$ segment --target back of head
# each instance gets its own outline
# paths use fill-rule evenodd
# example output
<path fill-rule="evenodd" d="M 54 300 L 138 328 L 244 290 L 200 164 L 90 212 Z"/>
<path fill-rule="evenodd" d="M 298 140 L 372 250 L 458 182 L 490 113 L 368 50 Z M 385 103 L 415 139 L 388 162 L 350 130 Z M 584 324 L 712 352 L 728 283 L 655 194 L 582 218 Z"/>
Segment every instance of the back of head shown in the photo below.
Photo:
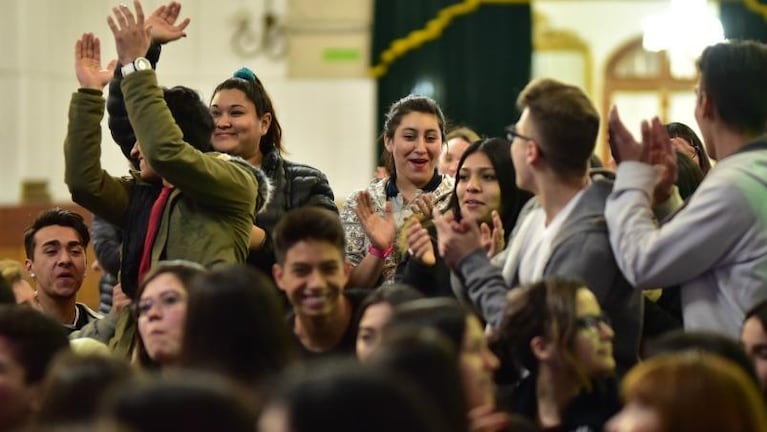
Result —
<path fill-rule="evenodd" d="M 459 370 L 459 361 L 451 342 L 435 328 L 401 325 L 387 329 L 379 346 L 372 354 L 367 364 L 387 370 L 411 383 L 429 400 L 433 401 L 437 410 L 454 432 L 466 431 L 468 427 L 466 400 Z"/>
<path fill-rule="evenodd" d="M 115 424 L 114 430 L 129 430 L 137 432 L 194 431 L 208 431 L 253 432 L 256 419 L 255 409 L 249 405 L 251 401 L 232 384 L 219 376 L 182 371 L 174 374 L 160 376 L 137 378 L 116 389 L 105 402 L 102 412 L 104 417 Z"/>
<path fill-rule="evenodd" d="M 754 383 L 739 367 L 728 360 L 715 355 L 702 353 L 677 353 L 653 357 L 639 364 L 628 373 L 622 382 L 622 393 L 626 402 L 637 402 L 659 413 L 662 432 L 742 432 L 767 431 L 767 414 L 762 396 Z"/>
<path fill-rule="evenodd" d="M 400 305 L 411 301 L 424 298 L 423 294 L 411 286 L 405 284 L 395 283 L 390 284 L 385 284 L 380 286 L 366 296 L 357 309 L 357 315 L 361 318 L 367 308 L 375 304 L 384 303 L 388 304 L 395 308 Z"/>
<path fill-rule="evenodd" d="M 25 367 L 25 383 L 34 384 L 41 382 L 45 375 L 48 367 L 56 354 L 69 348 L 69 344 L 66 332 L 63 326 L 54 320 L 31 308 L 22 306 L 10 305 L 0 305 L 0 338 L 4 338 L 14 351 L 17 362 Z"/>
<path fill-rule="evenodd" d="M 767 122 L 767 106 L 764 102 L 767 98 L 767 45 L 752 41 L 729 41 L 706 47 L 698 61 L 698 68 L 700 72 L 700 88 L 711 100 L 719 116 L 724 123 L 737 132 L 758 135 L 763 133 Z"/>
<path fill-rule="evenodd" d="M 527 108 L 536 127 L 538 135 L 541 140 L 538 144 L 542 149 L 543 157 L 553 170 L 563 176 L 567 177 L 585 174 L 592 154 L 594 150 L 599 129 L 599 115 L 590 99 L 580 88 L 551 79 L 539 79 L 530 82 L 520 94 L 517 101 L 518 108 L 522 111 Z"/>
<path fill-rule="evenodd" d="M 667 333 L 652 341 L 648 344 L 647 351 L 648 356 L 656 356 L 677 353 L 705 353 L 717 355 L 726 359 L 740 367 L 744 374 L 751 378 L 754 383 L 758 383 L 753 364 L 741 345 L 737 342 L 725 336 L 719 334 L 699 331 L 695 332 L 679 330 Z"/>
<path fill-rule="evenodd" d="M 276 394 L 270 406 L 286 411 L 289 430 L 293 432 L 325 431 L 342 432 L 362 431 L 373 432 L 433 432 L 446 430 L 441 419 L 434 411 L 433 407 L 416 392 L 411 392 L 406 382 L 383 371 L 365 367 L 353 361 L 336 363 L 315 364 L 313 368 L 286 377 L 283 387 Z"/>
<path fill-rule="evenodd" d="M 547 278 L 530 285 L 512 289 L 507 296 L 506 308 L 501 323 L 493 335 L 491 341 L 503 365 L 515 365 L 517 369 L 524 368 L 534 373 L 538 371 L 538 361 L 531 348 L 531 340 L 536 337 L 542 337 L 555 342 L 561 347 L 564 359 L 577 371 L 577 366 L 570 350 L 577 330 L 576 323 L 576 297 L 578 289 L 585 287 L 582 283 L 558 278 Z"/>
<path fill-rule="evenodd" d="M 310 206 L 305 206 L 294 209 L 284 214 L 273 230 L 273 240 L 275 255 L 278 263 L 283 264 L 288 250 L 301 241 L 309 241 L 326 242 L 337 248 L 342 256 L 344 256 L 346 243 L 344 231 L 338 214 L 326 209 Z"/>
<path fill-rule="evenodd" d="M 110 389 L 127 381 L 131 377 L 133 372 L 130 366 L 124 361 L 117 358 L 100 355 L 90 355 L 84 356 L 69 352 L 63 352 L 55 359 L 45 381 L 43 403 L 37 419 L 39 424 L 52 426 L 65 424 L 84 423 L 96 420 L 101 401 Z"/>
<path fill-rule="evenodd" d="M 214 126 L 213 121 L 208 109 L 195 91 L 189 88 L 182 86 L 175 86 L 175 87 L 163 89 L 165 101 L 175 121 L 182 133 L 185 141 L 201 152 L 209 152 L 214 150 L 210 141 Z"/>
<path fill-rule="evenodd" d="M 416 327 L 430 327 L 437 330 L 451 342 L 456 353 L 460 352 L 463 342 L 467 324 L 466 322 L 470 312 L 462 307 L 455 299 L 445 298 L 426 298 L 405 303 L 395 308 L 394 313 L 386 327 L 384 333 L 389 332 L 391 328 L 403 326 Z"/>
<path fill-rule="evenodd" d="M 262 273 L 246 265 L 227 265 L 216 268 L 197 278 L 190 284 L 185 333 L 194 337 L 183 338 L 181 362 L 185 366 L 202 370 L 213 370 L 239 380 L 245 385 L 253 386 L 281 371 L 291 362 L 294 356 L 292 341 L 287 328 L 283 323 L 283 310 L 273 282 Z"/>
<path fill-rule="evenodd" d="M 50 226 L 62 226 L 71 228 L 76 231 L 81 240 L 82 247 L 86 248 L 90 240 L 90 234 L 87 226 L 82 216 L 75 212 L 57 207 L 41 212 L 30 225 L 25 228 L 24 233 L 24 238 L 26 258 L 30 259 L 34 259 L 35 234 L 43 228 Z"/>

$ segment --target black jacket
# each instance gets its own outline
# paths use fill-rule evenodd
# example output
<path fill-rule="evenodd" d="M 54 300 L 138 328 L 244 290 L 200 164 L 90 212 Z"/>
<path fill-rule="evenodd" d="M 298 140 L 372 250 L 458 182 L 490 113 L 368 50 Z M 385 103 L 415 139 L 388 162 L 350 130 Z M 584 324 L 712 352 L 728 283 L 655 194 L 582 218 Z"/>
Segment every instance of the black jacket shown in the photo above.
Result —
<path fill-rule="evenodd" d="M 308 205 L 321 207 L 339 213 L 334 200 L 334 195 L 326 176 L 319 170 L 310 166 L 289 161 L 282 158 L 277 151 L 274 150 L 264 155 L 261 168 L 271 181 L 272 187 L 271 198 L 263 211 L 257 215 L 255 225 L 265 230 L 267 235 L 263 245 L 259 250 L 251 252 L 247 259 L 248 263 L 260 269 L 270 276 L 272 275 L 272 266 L 275 262 L 272 240 L 272 231 L 283 214 L 292 209 Z"/>

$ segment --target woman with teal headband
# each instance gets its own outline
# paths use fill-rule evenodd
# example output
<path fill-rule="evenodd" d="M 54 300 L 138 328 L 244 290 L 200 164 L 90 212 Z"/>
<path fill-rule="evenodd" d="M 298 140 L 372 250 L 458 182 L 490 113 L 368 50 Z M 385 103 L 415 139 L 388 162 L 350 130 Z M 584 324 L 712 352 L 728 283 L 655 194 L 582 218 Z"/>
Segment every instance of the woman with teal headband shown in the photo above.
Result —
<path fill-rule="evenodd" d="M 271 182 L 271 196 L 265 207 L 256 217 L 251 238 L 251 251 L 247 262 L 271 276 L 275 261 L 271 243 L 271 231 L 281 216 L 291 209 L 307 205 L 316 205 L 337 212 L 333 192 L 324 173 L 313 167 L 283 159 L 282 131 L 270 98 L 262 83 L 251 69 L 243 67 L 215 88 L 209 107 L 216 127 L 210 140 L 216 151 L 241 157 L 263 171 Z M 154 12 L 153 36 L 159 33 L 146 55 L 156 69 L 160 53 L 160 45 L 176 40 L 186 35 L 187 20 L 177 23 L 181 6 L 176 2 L 171 2 Z M 136 140 L 126 114 L 120 88 L 121 75 L 117 72 L 110 85 L 108 108 L 110 119 L 109 124 L 113 137 L 122 148 L 132 147 Z"/>
<path fill-rule="evenodd" d="M 249 68 L 241 68 L 234 73 L 233 77 L 222 82 L 215 89 L 209 106 L 215 126 L 211 142 L 215 150 L 239 156 L 265 172 L 272 184 L 271 199 L 264 210 L 257 215 L 251 239 L 251 253 L 247 261 L 270 275 L 272 266 L 275 262 L 270 233 L 281 216 L 289 210 L 306 205 L 315 205 L 337 212 L 333 193 L 325 175 L 315 168 L 283 159 L 282 131 L 270 98 L 257 76 Z"/>

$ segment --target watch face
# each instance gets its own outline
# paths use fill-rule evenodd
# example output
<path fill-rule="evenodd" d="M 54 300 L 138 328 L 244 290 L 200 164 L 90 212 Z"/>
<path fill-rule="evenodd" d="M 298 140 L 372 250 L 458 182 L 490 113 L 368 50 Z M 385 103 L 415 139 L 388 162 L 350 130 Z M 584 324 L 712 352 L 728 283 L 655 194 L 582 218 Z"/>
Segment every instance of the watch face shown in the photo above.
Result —
<path fill-rule="evenodd" d="M 134 61 L 135 66 L 137 70 L 146 70 L 151 68 L 151 63 L 145 58 L 139 58 Z"/>

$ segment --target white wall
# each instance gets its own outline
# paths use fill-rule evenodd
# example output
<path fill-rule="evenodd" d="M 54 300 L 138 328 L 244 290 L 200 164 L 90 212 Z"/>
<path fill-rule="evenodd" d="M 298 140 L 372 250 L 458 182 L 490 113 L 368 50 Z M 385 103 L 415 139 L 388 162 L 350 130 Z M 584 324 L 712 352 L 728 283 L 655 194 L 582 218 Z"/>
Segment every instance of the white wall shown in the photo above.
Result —
<path fill-rule="evenodd" d="M 375 86 L 370 79 L 316 80 L 291 80 L 286 78 L 285 60 L 274 61 L 261 58 L 237 58 L 230 46 L 234 17 L 243 10 L 255 17 L 260 16 L 263 2 L 240 0 L 184 0 L 182 15 L 192 19 L 187 38 L 164 47 L 158 71 L 160 82 L 165 85 L 185 85 L 198 90 L 206 101 L 210 99 L 212 88 L 245 64 L 257 73 L 271 94 L 283 131 L 289 159 L 314 165 L 326 173 L 338 198 L 344 198 L 354 190 L 366 185 L 373 172 L 375 129 L 374 109 Z M 0 58 L 0 94 L 5 101 L 0 106 L 0 145 L 3 150 L 0 170 L 0 204 L 19 203 L 21 180 L 35 178 L 47 179 L 53 201 L 69 201 L 69 195 L 63 180 L 63 141 L 66 133 L 67 109 L 70 96 L 78 87 L 73 68 L 74 43 L 82 32 L 93 32 L 102 39 L 102 58 L 115 58 L 114 43 L 105 20 L 116 1 L 80 0 L 0 0 L 0 39 L 3 43 Z M 104 123 L 102 164 L 111 174 L 120 175 L 126 172 L 126 162 L 109 135 Z M 145 0 L 144 6 L 148 13 L 162 2 L 155 0 Z M 284 13 L 286 0 L 273 1 L 279 13 Z"/>
<path fill-rule="evenodd" d="M 273 61 L 258 57 L 254 59 L 237 58 L 230 45 L 236 15 L 243 12 L 259 17 L 264 2 L 255 0 L 183 0 L 183 15 L 192 19 L 187 38 L 165 47 L 158 72 L 161 82 L 167 85 L 181 84 L 197 89 L 207 101 L 213 87 L 244 64 L 255 70 L 270 92 L 283 128 L 290 159 L 314 165 L 327 173 L 338 199 L 367 184 L 373 172 L 375 129 L 375 85 L 366 78 L 330 80 L 288 79 L 285 60 Z M 64 184 L 62 146 L 66 128 L 66 113 L 70 94 L 78 88 L 73 69 L 73 45 L 82 32 L 92 31 L 102 38 L 104 58 L 114 58 L 113 42 L 105 20 L 116 0 L 0 0 L 0 95 L 4 100 L 0 107 L 0 145 L 3 150 L 0 167 L 0 204 L 18 203 L 22 178 L 47 178 L 54 201 L 67 201 L 69 197 Z M 668 0 L 534 0 L 533 7 L 548 16 L 553 27 L 571 29 L 590 45 L 593 59 L 594 103 L 602 110 L 602 85 L 606 60 L 615 49 L 630 38 L 641 33 L 641 19 L 669 7 Z M 126 162 L 106 132 L 103 144 L 103 164 L 113 174 L 125 173 Z M 272 0 L 279 13 L 285 13 L 290 0 Z M 157 0 L 146 0 L 145 9 L 151 11 L 161 2 Z M 685 112 L 685 106 L 674 106 L 675 112 Z M 362 0 L 333 0 L 353 2 Z"/>

